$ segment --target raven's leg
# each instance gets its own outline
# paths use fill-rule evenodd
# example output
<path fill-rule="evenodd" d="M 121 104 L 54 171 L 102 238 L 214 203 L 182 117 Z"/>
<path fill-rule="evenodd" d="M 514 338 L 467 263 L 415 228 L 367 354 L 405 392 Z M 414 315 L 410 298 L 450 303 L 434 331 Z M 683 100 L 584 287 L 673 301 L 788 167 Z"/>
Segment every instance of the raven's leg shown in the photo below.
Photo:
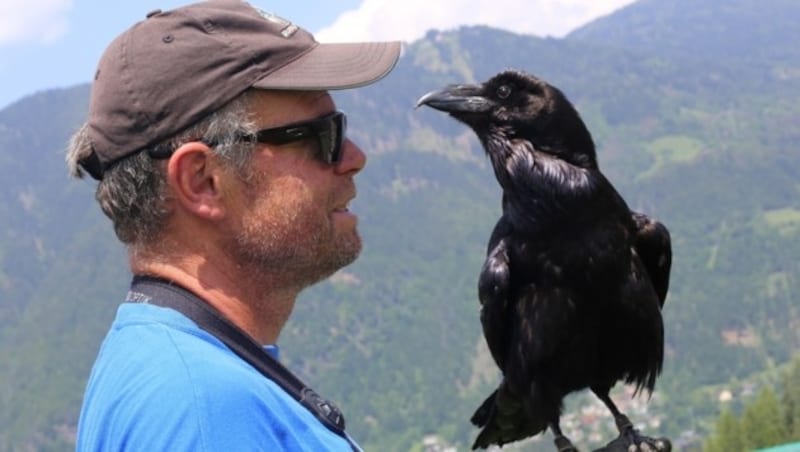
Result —
<path fill-rule="evenodd" d="M 608 388 L 591 387 L 593 392 L 607 407 L 611 412 L 613 416 L 620 435 L 620 437 L 613 442 L 623 441 L 627 446 L 628 451 L 635 452 L 671 452 L 671 442 L 666 438 L 650 438 L 639 434 L 628 417 L 619 410 L 610 398 Z"/>
<path fill-rule="evenodd" d="M 571 442 L 561 431 L 558 418 L 555 419 L 555 420 L 548 423 L 549 428 L 553 433 L 555 438 L 554 442 L 557 448 L 558 452 L 577 452 L 577 450 Z"/>
<path fill-rule="evenodd" d="M 604 403 L 611 412 L 614 418 L 617 428 L 621 435 L 625 434 L 626 432 L 634 430 L 632 422 L 628 418 L 627 416 L 620 412 L 609 396 L 609 391 L 593 387 L 592 390 L 597 397 Z"/>

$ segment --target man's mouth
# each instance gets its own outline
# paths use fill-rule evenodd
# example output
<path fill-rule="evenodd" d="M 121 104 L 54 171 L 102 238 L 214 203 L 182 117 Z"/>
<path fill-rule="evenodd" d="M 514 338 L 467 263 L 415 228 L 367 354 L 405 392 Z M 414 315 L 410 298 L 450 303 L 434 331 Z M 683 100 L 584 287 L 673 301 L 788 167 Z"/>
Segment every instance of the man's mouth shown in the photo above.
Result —
<path fill-rule="evenodd" d="M 343 204 L 338 206 L 333 209 L 334 212 L 341 213 L 349 213 L 349 205 L 352 199 L 353 198 L 351 198 Z"/>

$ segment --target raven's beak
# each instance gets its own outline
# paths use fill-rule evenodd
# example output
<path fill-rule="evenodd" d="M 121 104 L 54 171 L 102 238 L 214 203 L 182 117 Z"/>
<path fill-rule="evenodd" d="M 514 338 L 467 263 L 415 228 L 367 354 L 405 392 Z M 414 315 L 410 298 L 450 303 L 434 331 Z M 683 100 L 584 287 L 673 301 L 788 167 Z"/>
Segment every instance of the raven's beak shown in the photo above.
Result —
<path fill-rule="evenodd" d="M 452 85 L 439 90 L 433 91 L 426 94 L 419 98 L 416 105 L 417 108 L 423 105 L 445 112 L 458 114 L 459 113 L 483 113 L 489 110 L 492 105 L 490 101 L 482 96 L 482 87 L 478 85 Z"/>

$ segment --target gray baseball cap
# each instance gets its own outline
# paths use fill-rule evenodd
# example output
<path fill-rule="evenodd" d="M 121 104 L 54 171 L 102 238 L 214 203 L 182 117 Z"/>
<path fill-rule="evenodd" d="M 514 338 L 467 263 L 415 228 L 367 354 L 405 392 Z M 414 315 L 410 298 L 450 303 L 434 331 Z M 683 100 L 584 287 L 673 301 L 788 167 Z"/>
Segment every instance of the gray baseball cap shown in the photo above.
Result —
<path fill-rule="evenodd" d="M 88 131 L 93 150 L 92 154 L 79 163 L 96 179 L 101 179 L 105 170 L 117 161 L 166 139 L 201 120 L 250 88 L 293 90 L 333 90 L 360 87 L 381 79 L 395 66 L 401 51 L 401 42 L 318 43 L 310 33 L 285 19 L 258 9 L 240 0 L 210 0 L 167 11 L 154 11 L 115 39 L 101 57 L 92 88 L 88 118 Z"/>

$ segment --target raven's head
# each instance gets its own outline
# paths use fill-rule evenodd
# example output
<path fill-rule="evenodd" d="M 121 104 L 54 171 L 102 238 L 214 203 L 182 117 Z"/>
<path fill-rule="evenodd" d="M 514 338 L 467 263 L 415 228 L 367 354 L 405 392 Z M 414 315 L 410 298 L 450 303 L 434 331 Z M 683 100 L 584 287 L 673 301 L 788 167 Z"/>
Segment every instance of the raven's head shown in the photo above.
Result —
<path fill-rule="evenodd" d="M 507 70 L 496 75 L 482 84 L 471 84 L 451 85 L 424 95 L 417 101 L 417 106 L 425 105 L 443 111 L 472 128 L 484 144 L 487 152 L 491 152 L 489 142 L 499 140 L 509 142 L 520 139 L 529 141 L 537 151 L 544 152 L 582 168 L 597 168 L 594 145 L 590 134 L 577 112 L 561 91 L 535 76 L 514 70 Z"/>

